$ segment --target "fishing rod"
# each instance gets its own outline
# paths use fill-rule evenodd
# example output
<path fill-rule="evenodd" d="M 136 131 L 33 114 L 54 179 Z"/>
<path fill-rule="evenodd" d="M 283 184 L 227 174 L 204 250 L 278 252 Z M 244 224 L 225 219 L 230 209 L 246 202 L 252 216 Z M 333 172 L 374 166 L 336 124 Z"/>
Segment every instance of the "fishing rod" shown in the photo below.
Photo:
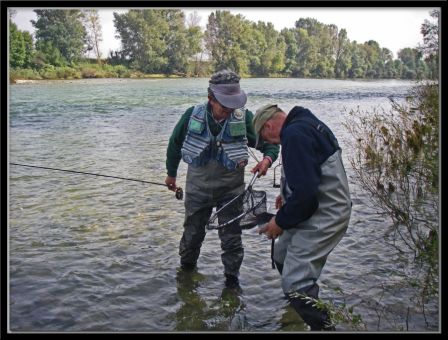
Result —
<path fill-rule="evenodd" d="M 124 180 L 131 181 L 139 182 L 149 184 L 157 185 L 167 187 L 167 185 L 166 184 L 154 182 L 135 179 L 107 175 L 85 172 L 71 170 L 54 168 L 40 166 L 24 164 L 14 163 L 8 163 L 11 165 L 34 168 L 50 170 L 67 172 L 72 173 L 87 175 L 97 176 L 101 177 L 105 177 Z M 177 187 L 175 192 L 175 196 L 177 200 L 182 200 L 183 196 L 183 191 L 181 187 Z"/>

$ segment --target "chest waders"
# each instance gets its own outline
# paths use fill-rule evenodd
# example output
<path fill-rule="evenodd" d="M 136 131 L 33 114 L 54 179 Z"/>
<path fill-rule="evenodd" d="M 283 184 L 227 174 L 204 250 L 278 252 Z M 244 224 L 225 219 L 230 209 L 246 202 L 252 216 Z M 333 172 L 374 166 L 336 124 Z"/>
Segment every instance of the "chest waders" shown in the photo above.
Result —
<path fill-rule="evenodd" d="M 351 213 L 351 202 L 347 178 L 342 161 L 341 150 L 338 145 L 333 143 L 338 148 L 321 166 L 321 183 L 318 188 L 318 207 L 315 213 L 307 220 L 300 223 L 294 228 L 284 230 L 275 242 L 274 255 L 274 260 L 282 276 L 282 289 L 296 311 L 313 330 L 332 329 L 328 324 L 329 320 L 327 312 L 319 310 L 297 296 L 297 292 L 318 299 L 319 288 L 316 282 L 320 275 L 329 254 L 340 241 L 347 230 Z M 288 185 L 282 171 L 281 189 L 282 197 L 285 201 L 292 192 Z"/>
<path fill-rule="evenodd" d="M 214 207 L 218 208 L 232 198 L 243 192 L 245 187 L 244 180 L 244 167 L 240 167 L 233 170 L 228 169 L 214 158 L 212 157 L 207 163 L 201 166 L 188 165 L 185 195 L 185 211 L 184 230 L 179 249 L 182 266 L 193 267 L 197 264 L 201 246 L 206 234 L 205 227 L 212 213 Z M 221 259 L 224 266 L 224 273 L 238 278 L 240 268 L 244 255 L 244 251 L 241 239 L 241 229 L 238 221 L 218 231 L 222 250 Z M 209 147 L 212 154 L 219 151 L 220 146 L 217 142 L 216 137 L 212 136 Z M 242 212 L 236 209 L 233 214 L 237 216 Z"/>

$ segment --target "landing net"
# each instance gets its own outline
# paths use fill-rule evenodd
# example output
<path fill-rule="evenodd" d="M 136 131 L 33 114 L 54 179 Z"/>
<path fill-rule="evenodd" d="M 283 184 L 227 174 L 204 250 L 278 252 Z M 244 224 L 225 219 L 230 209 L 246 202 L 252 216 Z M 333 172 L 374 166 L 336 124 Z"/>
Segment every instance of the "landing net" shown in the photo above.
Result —
<path fill-rule="evenodd" d="M 254 227 L 259 224 L 268 222 L 266 220 L 274 215 L 267 213 L 266 200 L 266 192 L 264 191 L 253 190 L 252 187 L 259 173 L 256 173 L 245 191 L 217 208 L 216 212 L 211 217 L 206 225 L 207 229 L 219 229 L 228 226 L 233 223 L 239 223 L 242 229 L 248 229 Z"/>

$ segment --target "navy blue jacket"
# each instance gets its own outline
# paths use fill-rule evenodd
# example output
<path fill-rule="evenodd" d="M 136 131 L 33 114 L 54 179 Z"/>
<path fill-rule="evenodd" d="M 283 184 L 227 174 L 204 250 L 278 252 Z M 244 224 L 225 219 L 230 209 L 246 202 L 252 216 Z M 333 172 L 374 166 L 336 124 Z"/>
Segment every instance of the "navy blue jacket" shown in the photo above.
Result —
<path fill-rule="evenodd" d="M 282 162 L 287 183 L 293 193 L 277 213 L 276 218 L 276 223 L 283 229 L 289 229 L 297 226 L 297 224 L 310 218 L 318 208 L 318 187 L 321 181 L 321 166 L 339 147 L 336 139 L 330 129 L 306 108 L 296 106 L 289 113 L 282 128 L 280 135 L 282 150 Z"/>

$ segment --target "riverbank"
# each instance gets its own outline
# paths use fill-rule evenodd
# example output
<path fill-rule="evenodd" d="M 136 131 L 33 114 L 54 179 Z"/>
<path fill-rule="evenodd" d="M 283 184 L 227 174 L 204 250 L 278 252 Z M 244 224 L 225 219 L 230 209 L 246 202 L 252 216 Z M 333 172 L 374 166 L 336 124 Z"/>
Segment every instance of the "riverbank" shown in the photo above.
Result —
<path fill-rule="evenodd" d="M 9 84 L 33 84 L 38 83 L 42 81 L 55 80 L 74 80 L 97 79 L 159 79 L 182 78 L 186 78 L 181 76 L 175 75 L 148 74 L 141 76 L 119 77 L 96 77 L 74 78 L 59 78 L 25 79 L 14 79 L 10 78 Z M 193 78 L 195 77 L 190 77 Z"/>
<path fill-rule="evenodd" d="M 132 70 L 123 65 L 97 64 L 87 63 L 83 63 L 72 67 L 66 66 L 54 67 L 56 66 L 48 65 L 39 69 L 10 69 L 9 74 L 9 84 L 16 84 L 32 83 L 41 80 L 70 80 L 100 78 L 114 78 L 137 79 L 156 79 L 179 78 L 187 78 L 210 77 L 213 71 L 209 68 L 198 73 L 192 72 L 185 74 L 161 74 L 145 73 L 138 71 Z M 241 74 L 241 78 L 298 78 L 290 75 L 280 74 L 271 74 L 263 76 L 258 76 L 246 74 Z M 358 79 L 373 80 L 373 78 L 337 78 L 340 79 Z M 399 80 L 401 78 L 386 78 L 389 79 L 395 79 Z"/>
<path fill-rule="evenodd" d="M 153 78 L 180 78 L 185 77 L 188 75 L 180 74 L 150 74 L 132 70 L 122 65 L 98 64 L 86 63 L 82 63 L 71 67 L 67 66 L 60 66 L 46 65 L 40 69 L 22 68 L 10 69 L 9 74 L 9 80 L 10 84 L 19 84 L 42 80 L 72 80 L 81 79 L 104 78 L 134 78 L 138 79 Z"/>

